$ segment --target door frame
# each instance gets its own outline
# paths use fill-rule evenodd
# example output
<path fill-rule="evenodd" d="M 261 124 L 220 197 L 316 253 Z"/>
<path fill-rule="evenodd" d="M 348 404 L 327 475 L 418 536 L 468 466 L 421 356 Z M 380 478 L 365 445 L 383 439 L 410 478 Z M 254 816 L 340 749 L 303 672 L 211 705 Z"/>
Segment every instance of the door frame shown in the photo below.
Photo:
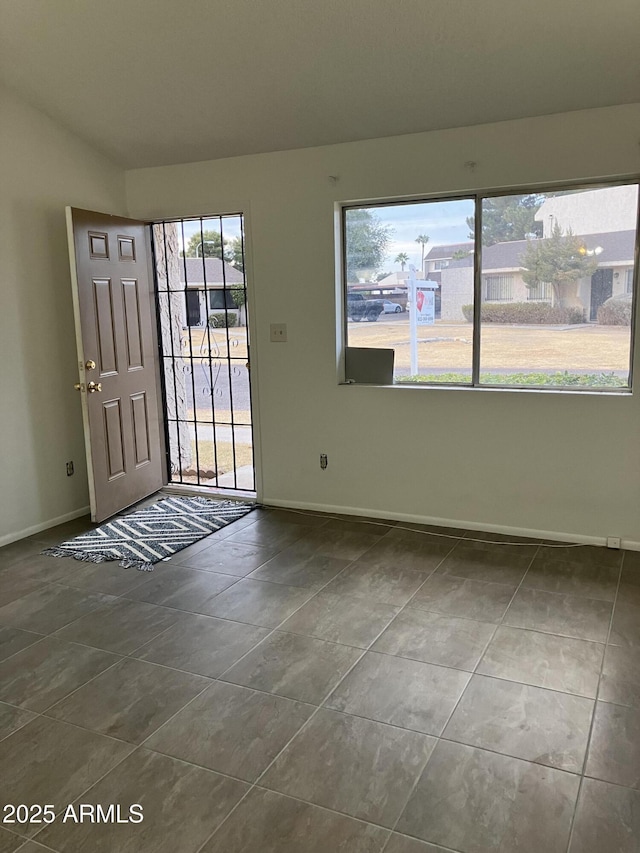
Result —
<path fill-rule="evenodd" d="M 250 358 L 249 380 L 251 403 L 251 416 L 253 451 L 254 480 L 256 503 L 263 503 L 263 473 L 259 393 L 259 360 L 257 354 L 258 331 L 256 317 L 256 293 L 253 258 L 251 211 L 250 201 L 244 200 L 234 204 L 226 204 L 213 214 L 210 210 L 203 212 L 188 211 L 184 213 L 141 217 L 147 226 L 149 243 L 152 243 L 151 229 L 155 225 L 164 222 L 175 222 L 196 218 L 201 219 L 238 215 L 243 216 L 244 234 L 244 269 L 247 285 L 247 304 L 246 319 L 249 336 Z M 156 334 L 156 344 L 159 355 L 158 364 L 158 374 L 159 404 L 164 431 L 163 436 L 167 478 L 170 479 L 169 463 L 168 426 L 166 418 L 164 376 L 160 368 L 161 347 L 160 328 L 160 315 L 158 309 L 158 300 L 154 299 L 156 310 L 156 322 L 154 330 Z M 236 495 L 243 496 L 242 490 L 233 491 L 220 488 L 168 482 L 165 490 L 191 494 L 223 496 L 233 500 Z M 154 286 L 157 294 L 156 270 L 152 252 L 150 256 Z"/>

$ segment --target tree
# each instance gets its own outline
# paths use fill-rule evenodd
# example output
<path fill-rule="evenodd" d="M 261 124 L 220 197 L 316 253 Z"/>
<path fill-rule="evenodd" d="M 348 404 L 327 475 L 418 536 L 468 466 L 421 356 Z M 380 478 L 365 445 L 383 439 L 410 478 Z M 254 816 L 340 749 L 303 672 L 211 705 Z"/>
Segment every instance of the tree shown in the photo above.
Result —
<path fill-rule="evenodd" d="M 404 252 L 400 252 L 394 260 L 395 263 L 399 263 L 401 266 L 401 270 L 404 271 L 405 267 L 409 260 L 409 255 Z"/>
<path fill-rule="evenodd" d="M 181 256 L 190 258 L 203 257 L 214 257 L 222 259 L 222 241 L 220 232 L 213 230 L 204 230 L 193 234 L 187 243 L 186 250 Z M 238 236 L 224 241 L 224 261 L 244 272 L 244 255 L 242 238 Z"/>
<path fill-rule="evenodd" d="M 452 260 L 461 260 L 466 258 L 470 256 L 473 252 L 464 249 L 460 249 L 455 251 L 452 255 Z"/>
<path fill-rule="evenodd" d="M 241 237 L 236 237 L 226 242 L 225 249 L 225 257 L 229 254 L 231 255 L 229 262 L 237 269 L 244 272 L 244 255 L 243 242 Z"/>
<path fill-rule="evenodd" d="M 246 310 L 245 306 L 246 302 L 246 291 L 244 285 L 240 284 L 235 284 L 230 287 L 231 297 L 235 306 L 238 310 L 238 325 L 242 326 L 246 325 Z"/>
<path fill-rule="evenodd" d="M 520 195 L 493 197 L 487 197 L 482 200 L 482 246 L 489 246 L 499 242 L 523 240 L 540 233 L 541 224 L 535 221 L 535 214 L 546 197 L 539 194 Z M 469 239 L 475 239 L 475 217 L 471 216 L 465 220 L 470 230 Z"/>
<path fill-rule="evenodd" d="M 346 268 L 347 282 L 357 282 L 364 272 L 370 275 L 374 274 L 381 269 L 391 237 L 392 228 L 382 223 L 375 214 L 366 209 L 351 209 L 346 212 Z"/>
<path fill-rule="evenodd" d="M 222 259 L 222 243 L 221 234 L 214 230 L 205 230 L 202 232 L 197 232 L 190 237 L 183 256 L 192 258 L 199 257 L 216 257 Z M 225 241 L 224 261 L 230 262 L 233 258 L 233 254 L 228 245 L 228 241 Z"/>
<path fill-rule="evenodd" d="M 429 240 L 429 236 L 425 234 L 419 234 L 415 241 L 421 244 L 421 269 L 424 270 L 424 263 L 425 247 Z"/>
<path fill-rule="evenodd" d="M 563 307 L 583 307 L 577 296 L 577 283 L 579 279 L 590 277 L 598 267 L 597 257 L 589 254 L 582 239 L 571 232 L 570 228 L 565 234 L 556 221 L 551 237 L 541 240 L 529 240 L 522 261 L 522 277 L 527 287 L 533 287 L 542 282 L 550 282 L 554 292 L 554 304 Z"/>

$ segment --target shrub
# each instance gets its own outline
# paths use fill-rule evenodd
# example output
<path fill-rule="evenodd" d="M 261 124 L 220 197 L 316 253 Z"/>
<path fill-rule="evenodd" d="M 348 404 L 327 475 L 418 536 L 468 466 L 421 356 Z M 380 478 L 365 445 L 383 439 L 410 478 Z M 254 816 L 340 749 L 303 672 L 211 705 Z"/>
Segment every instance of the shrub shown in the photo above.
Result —
<path fill-rule="evenodd" d="M 608 298 L 599 308 L 597 314 L 597 323 L 605 325 L 614 325 L 631 326 L 632 304 L 632 294 L 625 294 Z"/>
<path fill-rule="evenodd" d="M 221 312 L 219 313 L 213 313 L 209 315 L 208 322 L 209 327 L 218 328 L 235 327 L 238 323 L 238 316 L 234 313 L 225 313 Z"/>
<path fill-rule="evenodd" d="M 578 324 L 584 322 L 584 312 L 582 308 L 564 308 L 541 302 L 516 302 L 512 303 L 483 303 L 481 307 L 481 321 L 487 323 L 512 324 L 530 324 L 553 325 Z M 473 305 L 462 305 L 462 312 L 468 323 L 473 321 Z"/>

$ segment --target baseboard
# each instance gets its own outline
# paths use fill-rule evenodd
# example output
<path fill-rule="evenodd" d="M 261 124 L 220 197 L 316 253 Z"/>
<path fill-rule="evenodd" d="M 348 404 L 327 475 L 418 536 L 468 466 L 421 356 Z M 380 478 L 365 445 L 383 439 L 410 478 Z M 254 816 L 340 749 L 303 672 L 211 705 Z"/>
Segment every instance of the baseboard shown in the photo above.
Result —
<path fill-rule="evenodd" d="M 39 524 L 31 526 L 20 531 L 8 534 L 0 538 L 0 547 L 7 545 L 46 530 L 50 528 L 66 522 L 74 520 L 90 513 L 90 506 L 81 508 Z"/>
<path fill-rule="evenodd" d="M 283 508 L 304 510 L 342 515 L 350 515 L 434 525 L 445 527 L 463 528 L 515 536 L 589 545 L 606 546 L 606 536 L 590 536 L 571 532 L 553 531 L 474 522 L 460 519 L 451 519 L 361 508 L 357 507 L 321 504 L 306 502 L 285 501 L 274 499 L 265 499 L 262 505 Z M 627 550 L 640 551 L 640 540 L 621 539 L 621 548 Z"/>

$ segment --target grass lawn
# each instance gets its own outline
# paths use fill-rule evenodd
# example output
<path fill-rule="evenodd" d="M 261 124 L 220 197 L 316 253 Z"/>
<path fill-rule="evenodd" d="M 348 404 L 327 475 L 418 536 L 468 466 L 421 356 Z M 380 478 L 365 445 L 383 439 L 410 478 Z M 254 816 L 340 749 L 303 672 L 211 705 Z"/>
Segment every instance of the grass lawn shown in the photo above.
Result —
<path fill-rule="evenodd" d="M 233 457 L 233 447 L 231 442 L 220 442 L 216 443 L 217 451 L 218 469 L 217 474 L 221 475 L 234 470 Z M 213 442 L 208 440 L 199 440 L 198 444 L 199 454 L 199 468 L 201 472 L 211 471 L 215 473 L 216 469 Z M 248 465 L 253 465 L 253 453 L 251 445 L 235 443 L 236 467 L 239 468 Z M 194 441 L 192 441 L 192 458 L 195 466 L 196 454 Z"/>
<path fill-rule="evenodd" d="M 509 369 L 517 372 L 586 370 L 595 372 L 624 371 L 629 369 L 630 328 L 622 326 L 604 326 L 592 325 L 547 327 L 486 324 L 482 327 L 481 344 L 481 366 L 483 371 Z M 434 368 L 444 368 L 453 372 L 470 369 L 472 358 L 472 339 L 473 329 L 471 324 L 449 325 L 437 321 L 435 325 L 418 327 L 418 361 L 420 372 L 425 373 Z M 403 317 L 401 322 L 349 323 L 349 345 L 367 347 L 390 347 L 396 350 L 396 369 L 410 369 L 409 323 L 408 317 Z"/>
<path fill-rule="evenodd" d="M 251 414 L 249 410 L 244 410 L 234 409 L 234 425 L 251 425 Z M 231 424 L 231 411 L 215 408 L 215 424 Z M 204 423 L 212 423 L 213 421 L 211 408 L 198 408 L 196 414 L 196 421 Z M 188 410 L 188 419 L 194 419 L 193 410 Z"/>

